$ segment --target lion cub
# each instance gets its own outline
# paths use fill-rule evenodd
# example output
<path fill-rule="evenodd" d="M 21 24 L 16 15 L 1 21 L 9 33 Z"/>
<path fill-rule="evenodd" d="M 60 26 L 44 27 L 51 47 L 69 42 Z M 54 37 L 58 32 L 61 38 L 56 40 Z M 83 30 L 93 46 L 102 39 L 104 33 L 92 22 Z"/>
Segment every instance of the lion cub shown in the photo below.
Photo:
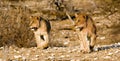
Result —
<path fill-rule="evenodd" d="M 81 40 L 80 41 L 81 51 L 84 52 L 91 52 L 92 51 L 96 41 L 96 27 L 91 17 L 90 18 L 87 14 L 83 14 L 81 13 L 79 14 L 75 14 L 75 27 L 74 25 L 75 30 L 77 30 L 78 35 Z"/>
<path fill-rule="evenodd" d="M 48 47 L 49 39 L 49 35 L 51 28 L 50 22 L 46 20 L 41 17 L 37 16 L 31 16 L 30 18 L 30 22 L 29 26 L 30 24 L 30 29 L 34 32 L 35 40 L 36 38 L 36 43 L 38 48 L 43 49 Z"/>

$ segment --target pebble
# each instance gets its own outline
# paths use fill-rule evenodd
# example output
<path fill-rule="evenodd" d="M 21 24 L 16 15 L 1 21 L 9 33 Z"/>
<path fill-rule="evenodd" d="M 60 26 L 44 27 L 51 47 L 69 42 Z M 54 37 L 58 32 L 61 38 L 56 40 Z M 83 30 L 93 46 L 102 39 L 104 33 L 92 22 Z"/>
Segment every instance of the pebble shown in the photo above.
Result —
<path fill-rule="evenodd" d="M 15 55 L 14 58 L 19 58 L 23 56 L 20 55 Z"/>
<path fill-rule="evenodd" d="M 103 57 L 106 59 L 110 59 L 112 57 L 108 56 Z"/>
<path fill-rule="evenodd" d="M 0 47 L 0 50 L 4 49 L 2 48 L 4 47 Z"/>
<path fill-rule="evenodd" d="M 105 38 L 105 36 L 99 38 L 102 40 L 106 39 Z"/>
<path fill-rule="evenodd" d="M 108 53 L 108 55 L 112 55 L 114 53 Z"/>

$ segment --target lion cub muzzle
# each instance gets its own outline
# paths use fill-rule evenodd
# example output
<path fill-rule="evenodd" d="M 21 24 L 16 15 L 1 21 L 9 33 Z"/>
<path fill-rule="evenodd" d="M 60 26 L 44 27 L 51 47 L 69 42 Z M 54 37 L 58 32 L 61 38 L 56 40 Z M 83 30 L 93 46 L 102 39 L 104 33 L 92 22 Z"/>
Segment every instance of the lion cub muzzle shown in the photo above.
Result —
<path fill-rule="evenodd" d="M 75 30 L 80 31 L 82 31 L 83 27 L 75 26 Z"/>

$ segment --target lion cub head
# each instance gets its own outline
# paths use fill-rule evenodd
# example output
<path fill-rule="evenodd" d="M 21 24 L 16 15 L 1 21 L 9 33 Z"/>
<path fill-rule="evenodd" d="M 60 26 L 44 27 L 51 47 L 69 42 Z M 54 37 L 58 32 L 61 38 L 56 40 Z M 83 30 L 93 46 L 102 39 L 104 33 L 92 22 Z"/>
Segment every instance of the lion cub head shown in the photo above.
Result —
<path fill-rule="evenodd" d="M 40 17 L 38 16 L 30 16 L 30 22 L 29 26 L 30 24 L 30 29 L 34 31 L 36 31 L 40 26 L 40 22 L 39 24 L 40 20 Z"/>
<path fill-rule="evenodd" d="M 78 29 L 78 28 L 81 29 L 85 28 L 87 25 L 88 15 L 84 14 L 75 14 L 75 28 Z"/>

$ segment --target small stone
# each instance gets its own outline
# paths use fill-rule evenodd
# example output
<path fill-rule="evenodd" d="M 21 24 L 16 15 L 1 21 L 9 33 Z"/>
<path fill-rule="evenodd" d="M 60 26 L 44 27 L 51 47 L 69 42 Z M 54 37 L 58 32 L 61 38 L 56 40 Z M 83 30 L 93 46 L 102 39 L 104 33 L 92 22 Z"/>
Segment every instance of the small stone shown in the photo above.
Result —
<path fill-rule="evenodd" d="M 108 56 L 103 57 L 106 59 L 110 59 L 112 57 Z"/>
<path fill-rule="evenodd" d="M 66 56 L 62 55 L 59 57 L 63 58 Z"/>
<path fill-rule="evenodd" d="M 108 55 L 112 55 L 114 53 L 108 53 Z"/>
<path fill-rule="evenodd" d="M 102 40 L 106 39 L 105 38 L 104 36 L 99 38 Z"/>
<path fill-rule="evenodd" d="M 36 57 L 39 57 L 39 55 L 36 55 Z"/>
<path fill-rule="evenodd" d="M 94 58 L 94 60 L 97 60 L 99 58 Z"/>
<path fill-rule="evenodd" d="M 2 48 L 4 47 L 0 47 L 0 50 L 4 49 Z"/>
<path fill-rule="evenodd" d="M 15 55 L 14 58 L 19 58 L 23 56 L 20 55 Z"/>

